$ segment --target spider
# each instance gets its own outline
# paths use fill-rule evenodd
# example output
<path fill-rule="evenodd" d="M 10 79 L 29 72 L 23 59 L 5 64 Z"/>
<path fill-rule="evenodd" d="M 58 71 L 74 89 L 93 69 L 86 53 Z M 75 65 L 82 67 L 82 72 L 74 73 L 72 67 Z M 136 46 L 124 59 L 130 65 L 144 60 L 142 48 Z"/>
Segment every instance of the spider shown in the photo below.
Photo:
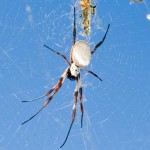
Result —
<path fill-rule="evenodd" d="M 79 99 L 80 99 L 81 120 L 81 127 L 82 129 L 83 119 L 83 114 L 84 112 L 82 100 L 82 85 L 80 76 L 80 72 L 85 72 L 93 75 L 99 79 L 101 81 L 103 80 L 97 75 L 93 72 L 88 70 L 83 70 L 82 68 L 86 67 L 90 62 L 91 57 L 97 49 L 104 41 L 108 32 L 110 25 L 109 23 L 105 34 L 101 41 L 97 43 L 97 44 L 91 52 L 90 49 L 90 48 L 87 42 L 83 40 L 76 41 L 76 21 L 75 6 L 74 9 L 74 14 L 73 41 L 72 48 L 70 54 L 70 62 L 66 57 L 66 56 L 51 48 L 45 45 L 43 46 L 45 47 L 52 51 L 63 58 L 67 63 L 69 65 L 64 72 L 55 86 L 51 88 L 48 92 L 41 96 L 32 100 L 28 101 L 21 101 L 24 102 L 32 102 L 40 99 L 44 97 L 49 96 L 48 98 L 38 112 L 36 113 L 31 117 L 27 120 L 22 123 L 22 125 L 26 123 L 32 119 L 36 116 L 48 105 L 60 88 L 64 82 L 67 76 L 70 80 L 72 80 L 76 81 L 76 85 L 74 93 L 74 102 L 72 112 L 72 119 L 68 132 L 64 141 L 60 148 L 62 148 L 66 142 L 70 133 L 71 129 L 75 119 L 76 113 L 76 109 L 78 97 L 78 95 L 80 95 Z"/>

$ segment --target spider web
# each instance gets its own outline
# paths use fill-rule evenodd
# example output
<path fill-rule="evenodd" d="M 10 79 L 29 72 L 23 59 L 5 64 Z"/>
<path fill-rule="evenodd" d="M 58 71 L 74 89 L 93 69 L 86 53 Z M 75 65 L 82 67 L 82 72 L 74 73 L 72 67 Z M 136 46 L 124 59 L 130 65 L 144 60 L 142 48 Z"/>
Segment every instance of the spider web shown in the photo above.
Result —
<path fill-rule="evenodd" d="M 29 1 L 16 1 L 11 3 L 7 0 L 0 2 L 0 100 L 0 150 L 12 150 L 23 149 L 21 150 L 35 149 L 39 150 L 58 149 L 64 140 L 70 125 L 75 84 L 67 79 L 50 104 L 35 118 L 24 126 L 20 126 L 20 124 L 34 114 L 42 105 L 45 99 L 32 103 L 21 103 L 22 100 L 29 100 L 40 96 L 54 86 L 67 66 L 66 62 L 43 46 L 45 44 L 66 55 L 69 60 L 70 51 L 72 44 L 73 10 L 74 1 L 49 0 Z M 123 1 L 119 0 L 113 1 L 98 0 L 93 2 L 97 5 L 95 14 L 92 18 L 91 23 L 91 32 L 89 37 L 82 36 L 81 21 L 79 9 L 79 1 L 76 1 L 77 13 L 77 39 L 82 39 L 87 40 L 92 49 L 105 33 L 108 23 L 112 24 L 111 25 L 108 35 L 103 45 L 95 52 L 90 64 L 87 69 L 92 70 L 102 78 L 103 82 L 99 81 L 91 75 L 82 74 L 84 112 L 83 129 L 80 128 L 80 109 L 78 105 L 76 119 L 67 142 L 63 149 L 74 150 L 78 149 L 85 150 L 96 150 L 100 149 L 107 150 L 113 149 L 118 150 L 145 150 L 150 148 L 149 140 L 150 136 L 150 112 L 149 110 L 150 104 L 149 100 L 150 96 L 150 82 L 149 59 L 150 53 L 149 49 L 150 29 L 150 23 L 148 19 L 150 3 L 146 0 L 141 3 L 135 3 L 130 6 L 130 1 Z"/>

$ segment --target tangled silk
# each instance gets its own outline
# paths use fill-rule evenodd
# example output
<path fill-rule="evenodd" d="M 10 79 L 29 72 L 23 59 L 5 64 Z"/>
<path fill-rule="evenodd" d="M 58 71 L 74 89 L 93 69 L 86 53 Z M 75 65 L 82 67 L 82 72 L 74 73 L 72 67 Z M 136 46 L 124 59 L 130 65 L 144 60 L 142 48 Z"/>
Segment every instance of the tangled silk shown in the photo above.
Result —
<path fill-rule="evenodd" d="M 95 12 L 96 6 L 92 6 L 91 3 L 91 1 L 89 0 L 81 0 L 80 2 L 81 6 L 81 10 L 82 12 L 81 17 L 83 17 L 82 25 L 84 30 L 84 34 L 87 35 L 89 35 L 90 31 L 90 26 L 91 14 L 94 14 Z"/>

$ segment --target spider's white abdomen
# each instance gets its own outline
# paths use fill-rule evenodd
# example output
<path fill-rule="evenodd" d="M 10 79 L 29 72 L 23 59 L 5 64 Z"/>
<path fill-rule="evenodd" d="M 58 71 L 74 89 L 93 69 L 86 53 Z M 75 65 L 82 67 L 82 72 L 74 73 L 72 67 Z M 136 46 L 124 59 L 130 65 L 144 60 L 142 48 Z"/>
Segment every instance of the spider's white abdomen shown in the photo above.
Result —
<path fill-rule="evenodd" d="M 72 63 L 70 67 L 70 71 L 72 76 L 77 77 L 80 71 L 80 68 L 75 65 L 75 63 Z"/>
<path fill-rule="evenodd" d="M 80 67 L 80 68 L 85 67 L 90 63 L 91 55 L 90 47 L 89 46 L 87 42 L 83 40 L 79 40 L 81 41 L 77 41 L 73 47 L 72 51 L 71 52 L 71 58 L 76 65 Z"/>

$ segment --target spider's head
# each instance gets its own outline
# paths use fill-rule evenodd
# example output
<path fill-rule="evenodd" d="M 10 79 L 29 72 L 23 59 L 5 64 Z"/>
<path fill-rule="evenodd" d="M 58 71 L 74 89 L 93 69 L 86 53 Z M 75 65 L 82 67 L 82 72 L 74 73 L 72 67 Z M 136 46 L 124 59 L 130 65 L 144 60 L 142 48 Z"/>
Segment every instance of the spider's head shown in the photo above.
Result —
<path fill-rule="evenodd" d="M 74 64 L 76 63 L 72 63 L 68 72 L 68 73 L 67 77 L 71 80 L 75 80 L 78 76 L 80 72 L 80 68 L 79 67 Z"/>

